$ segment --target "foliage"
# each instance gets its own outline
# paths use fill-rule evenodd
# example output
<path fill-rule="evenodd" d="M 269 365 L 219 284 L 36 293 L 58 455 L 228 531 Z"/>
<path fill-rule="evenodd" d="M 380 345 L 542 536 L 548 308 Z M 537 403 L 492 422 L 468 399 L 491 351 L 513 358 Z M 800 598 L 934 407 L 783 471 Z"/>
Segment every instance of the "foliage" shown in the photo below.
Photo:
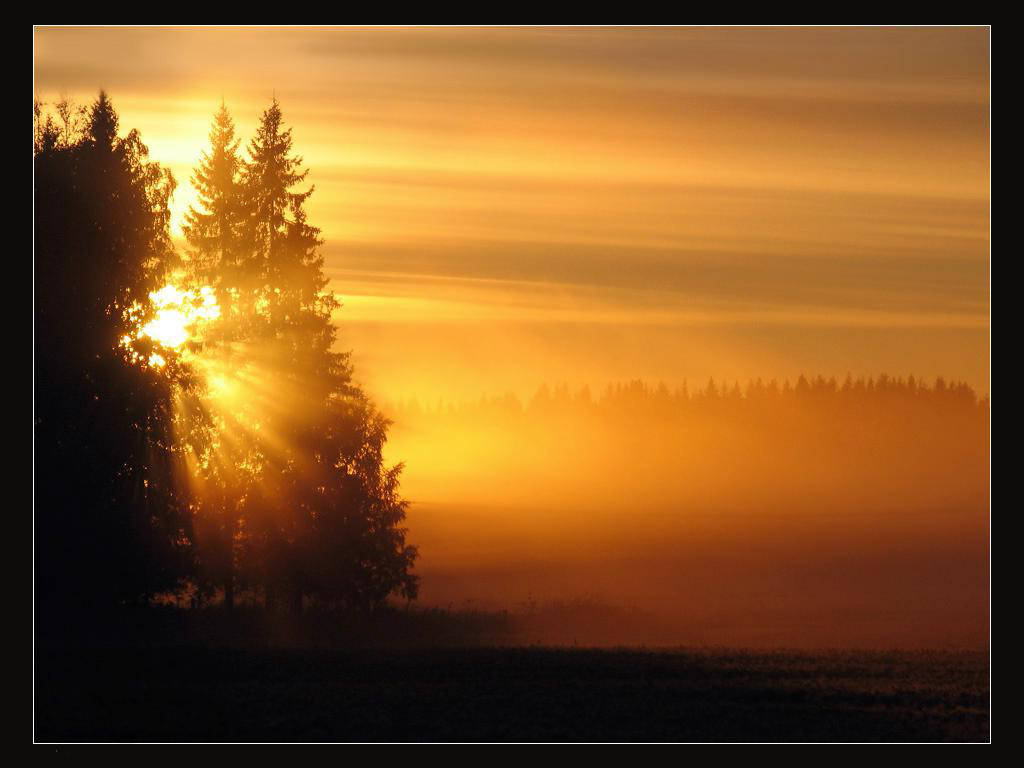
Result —
<path fill-rule="evenodd" d="M 64 124 L 59 129 L 51 117 L 37 123 L 34 166 L 35 244 L 35 454 L 37 589 L 43 603 L 82 607 L 138 600 L 178 582 L 187 570 L 188 507 L 172 468 L 182 461 L 172 438 L 172 380 L 145 366 L 127 365 L 119 341 L 130 330 L 125 310 L 160 284 L 176 261 L 168 232 L 168 201 L 175 184 L 169 171 L 148 160 L 148 151 L 135 130 L 119 138 L 117 114 L 102 91 L 80 124 L 71 118 L 78 113 L 66 101 L 57 107 Z"/>
<path fill-rule="evenodd" d="M 401 467 L 385 467 L 381 454 L 389 424 L 354 382 L 348 354 L 334 352 L 336 299 L 326 288 L 319 230 L 308 223 L 304 205 L 314 190 L 293 191 L 307 177 L 275 100 L 264 113 L 245 160 L 240 157 L 232 119 L 223 105 L 215 117 L 209 144 L 193 177 L 200 196 L 183 227 L 190 248 L 182 261 L 169 237 L 169 200 L 175 184 L 170 172 L 151 162 L 137 131 L 119 137 L 119 118 L 104 92 L 86 112 L 63 100 L 44 116 L 40 103 L 34 106 L 36 321 L 36 583 L 45 602 L 86 608 L 146 602 L 156 594 L 190 585 L 200 599 L 222 586 L 229 605 L 237 587 L 261 585 L 269 605 L 282 593 L 299 609 L 307 596 L 366 611 L 380 606 L 394 593 L 415 597 L 417 581 L 410 571 L 417 551 L 404 543 L 406 502 L 397 493 Z M 138 330 L 155 315 L 150 296 L 172 281 L 177 289 L 212 286 L 220 314 L 201 335 L 180 346 L 161 344 Z M 238 371 L 252 372 L 260 390 L 225 401 L 215 398 L 213 377 L 239 383 Z"/>
<path fill-rule="evenodd" d="M 213 281 L 227 309 L 220 334 L 227 357 L 257 349 L 262 371 L 272 373 L 274 406 L 246 415 L 233 405 L 234 440 L 239 449 L 232 460 L 249 468 L 230 479 L 221 476 L 217 504 L 204 504 L 215 522 L 206 529 L 228 531 L 211 537 L 213 542 L 230 542 L 232 569 L 214 568 L 230 596 L 235 582 L 264 584 L 269 604 L 277 592 L 288 591 L 294 607 L 300 607 L 304 596 L 329 597 L 365 610 L 382 604 L 393 591 L 413 598 L 417 582 L 410 572 L 416 550 L 404 543 L 405 502 L 397 495 L 400 467 L 386 468 L 381 455 L 388 425 L 353 381 L 348 353 L 335 352 L 336 330 L 331 318 L 339 303 L 326 288 L 319 230 L 308 223 L 304 207 L 313 190 L 293 191 L 308 176 L 300 158 L 292 153 L 291 129 L 284 129 L 280 105 L 275 100 L 263 115 L 245 161 L 238 157 L 231 118 L 223 106 L 215 118 L 210 147 L 195 175 L 200 191 L 200 210 L 192 209 L 187 230 L 195 279 Z M 224 554 L 206 560 L 224 563 Z"/>

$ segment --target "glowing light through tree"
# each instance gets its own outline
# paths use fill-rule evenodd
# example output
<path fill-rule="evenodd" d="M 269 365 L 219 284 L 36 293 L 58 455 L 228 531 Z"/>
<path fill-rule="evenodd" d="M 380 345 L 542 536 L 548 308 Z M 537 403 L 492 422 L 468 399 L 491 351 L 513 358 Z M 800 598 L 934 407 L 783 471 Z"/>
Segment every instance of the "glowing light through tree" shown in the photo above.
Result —
<path fill-rule="evenodd" d="M 126 334 L 121 341 L 121 346 L 128 351 L 130 362 L 137 364 L 144 360 L 152 367 L 161 368 L 167 364 L 167 356 L 158 351 L 151 351 L 147 357 L 136 342 L 144 338 L 164 349 L 182 351 L 188 341 L 200 341 L 205 324 L 220 318 L 220 309 L 212 287 L 204 285 L 193 289 L 184 289 L 169 283 L 160 289 L 149 294 L 149 308 L 153 313 L 150 319 L 142 322 L 147 308 L 138 302 L 133 303 L 125 313 L 127 321 L 136 328 L 133 334 Z"/>
<path fill-rule="evenodd" d="M 156 316 L 142 328 L 142 333 L 162 345 L 174 348 L 180 347 L 188 340 L 194 328 L 203 321 L 214 320 L 221 314 L 212 288 L 204 286 L 192 291 L 184 291 L 169 283 L 158 291 L 150 293 L 150 299 L 156 309 Z"/>

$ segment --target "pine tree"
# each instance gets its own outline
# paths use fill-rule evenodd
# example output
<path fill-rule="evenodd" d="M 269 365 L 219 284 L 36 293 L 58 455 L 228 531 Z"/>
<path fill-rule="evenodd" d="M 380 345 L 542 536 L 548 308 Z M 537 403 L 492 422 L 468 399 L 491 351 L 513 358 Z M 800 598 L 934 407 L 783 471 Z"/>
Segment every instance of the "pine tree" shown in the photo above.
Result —
<path fill-rule="evenodd" d="M 323 332 L 330 323 L 330 314 L 337 306 L 332 295 L 321 293 L 327 282 L 322 272 L 323 261 L 317 250 L 321 246 L 318 229 L 307 224 L 304 205 L 315 189 L 293 192 L 292 188 L 306 180 L 309 170 L 302 170 L 302 157 L 293 155 L 291 129 L 284 129 L 279 102 L 275 99 L 262 116 L 256 135 L 249 145 L 249 162 L 245 165 L 243 181 L 248 211 L 248 236 L 253 248 L 254 263 L 250 270 L 261 297 L 261 311 L 274 333 L 286 326 L 299 324 L 313 316 L 318 317 Z"/>
<path fill-rule="evenodd" d="M 198 206 L 189 207 L 183 232 L 190 246 L 189 279 L 198 285 L 213 287 L 222 315 L 213 335 L 205 341 L 207 359 L 217 355 L 223 368 L 232 366 L 233 350 L 229 343 L 245 336 L 247 310 L 238 286 L 245 280 L 244 266 L 251 256 L 245 236 L 246 212 L 241 184 L 242 160 L 238 152 L 240 141 L 235 138 L 235 126 L 224 102 L 215 115 L 209 137 L 210 143 L 191 179 L 198 193 Z M 203 491 L 198 500 L 195 528 L 197 553 L 200 566 L 197 579 L 200 595 L 211 593 L 215 585 L 223 585 L 225 607 L 233 608 L 238 555 L 236 543 L 242 523 L 242 503 L 246 490 L 245 475 L 236 469 L 243 464 L 247 446 L 237 443 L 219 448 L 225 454 L 224 461 L 210 461 L 215 426 L 211 415 L 203 406 L 201 398 L 196 397 L 190 402 L 194 428 L 199 434 L 193 445 L 197 452 L 207 454 L 197 468 Z"/>
<path fill-rule="evenodd" d="M 200 163 L 192 177 L 193 185 L 197 191 L 200 210 L 193 206 L 187 214 L 183 232 L 191 248 L 192 269 L 197 279 L 218 289 L 219 306 L 225 307 L 229 302 L 232 294 L 224 288 L 234 284 L 239 263 L 244 254 L 242 227 L 245 215 L 241 200 L 240 173 L 243 165 L 238 152 L 240 141 L 236 139 L 234 123 L 224 103 L 214 117 L 214 123 L 209 136 L 210 148 L 203 152 Z"/>
<path fill-rule="evenodd" d="M 406 505 L 397 492 L 401 466 L 385 467 L 382 454 L 388 424 L 353 380 L 349 354 L 335 352 L 336 331 L 331 315 L 339 306 L 323 273 L 320 231 L 308 223 L 304 206 L 314 188 L 292 191 L 308 177 L 300 156 L 293 155 L 291 129 L 284 129 L 280 104 L 275 100 L 263 114 L 240 175 L 243 224 L 234 280 L 246 313 L 247 343 L 255 350 L 273 393 L 271 406 L 259 411 L 259 429 L 250 432 L 259 462 L 258 483 L 246 490 L 244 507 L 248 577 L 265 583 L 267 604 L 274 604 L 277 593 L 288 591 L 293 607 L 300 608 L 305 594 L 340 601 L 353 608 L 367 609 L 382 603 L 393 592 L 414 598 L 417 580 L 410 572 L 417 550 L 405 544 L 404 521 Z M 231 135 L 215 126 L 213 146 L 231 147 Z"/>

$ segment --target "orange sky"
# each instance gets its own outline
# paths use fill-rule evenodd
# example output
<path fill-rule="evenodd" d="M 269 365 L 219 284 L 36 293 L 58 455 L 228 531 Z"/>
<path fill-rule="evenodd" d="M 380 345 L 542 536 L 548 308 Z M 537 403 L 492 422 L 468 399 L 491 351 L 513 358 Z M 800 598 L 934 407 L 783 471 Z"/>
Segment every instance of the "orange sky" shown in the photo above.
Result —
<path fill-rule="evenodd" d="M 337 313 L 341 345 L 353 350 L 356 376 L 395 419 L 387 448 L 389 461 L 403 461 L 410 541 L 421 546 L 422 599 L 426 604 L 503 606 L 586 595 L 661 612 L 678 642 L 887 647 L 984 647 L 987 621 L 988 410 L 971 407 L 948 421 L 938 405 L 930 432 L 891 402 L 883 416 L 863 417 L 855 406 L 805 424 L 781 405 L 763 434 L 710 408 L 707 422 L 679 417 L 657 397 L 635 412 L 591 408 L 589 397 L 529 411 L 501 406 L 436 407 L 509 391 L 526 404 L 542 382 L 601 393 L 609 381 L 641 379 L 696 391 L 708 381 L 890 375 L 964 380 L 984 395 L 989 389 L 989 58 L 987 29 L 36 29 L 36 98 L 90 100 L 105 87 L 120 114 L 122 131 L 137 127 L 155 159 L 170 166 L 181 184 L 173 203 L 175 228 L 195 196 L 188 181 L 223 97 L 245 142 L 274 94 L 317 189 L 308 203 L 309 222 L 322 228 L 326 271 L 345 306 Z M 858 454 L 861 433 L 879 438 Z"/>
<path fill-rule="evenodd" d="M 246 141 L 272 94 L 277 94 L 317 190 L 309 203 L 310 221 L 323 229 L 327 271 L 346 305 L 339 313 L 342 344 L 354 350 L 358 377 L 380 400 L 473 398 L 485 392 L 531 393 L 542 381 L 602 386 L 611 379 L 690 380 L 880 373 L 958 378 L 988 392 L 989 107 L 988 32 L 984 29 L 529 29 L 36 29 L 35 91 L 46 102 L 64 93 L 85 101 L 107 88 L 126 128 L 138 127 L 154 158 L 172 167 L 181 185 L 174 202 L 176 220 L 194 198 L 188 181 L 222 97 Z"/>

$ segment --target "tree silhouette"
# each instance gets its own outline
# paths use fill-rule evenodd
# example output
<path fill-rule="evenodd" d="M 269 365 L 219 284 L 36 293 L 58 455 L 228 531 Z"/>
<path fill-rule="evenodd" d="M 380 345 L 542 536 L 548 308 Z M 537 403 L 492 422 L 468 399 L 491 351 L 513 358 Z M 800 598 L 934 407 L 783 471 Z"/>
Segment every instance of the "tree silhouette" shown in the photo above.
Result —
<path fill-rule="evenodd" d="M 401 466 L 386 467 L 382 454 L 389 423 L 353 381 L 349 354 L 334 351 L 336 301 L 323 274 L 319 230 L 308 224 L 304 206 L 313 189 L 294 191 L 306 176 L 276 101 L 264 112 L 247 161 L 240 159 L 231 116 L 222 105 L 194 179 L 200 195 L 183 228 L 190 248 L 181 260 L 169 237 L 169 198 L 175 183 L 170 173 L 153 162 L 135 130 L 120 138 L 118 115 L 103 92 L 84 116 L 64 99 L 57 106 L 58 121 L 35 105 L 36 453 L 37 593 L 55 620 L 70 606 L 88 611 L 147 600 L 187 583 L 207 594 L 220 585 L 230 606 L 238 584 L 262 585 L 268 606 L 285 593 L 299 610 L 307 595 L 365 611 L 381 605 L 392 593 L 414 598 L 418 581 L 411 571 L 417 550 L 404 542 L 406 503 L 397 492 Z M 199 336 L 169 347 L 142 332 L 155 311 L 149 297 L 172 279 L 180 290 L 212 285 L 221 315 Z M 214 380 L 255 368 L 258 388 L 232 400 L 217 401 Z"/>
<path fill-rule="evenodd" d="M 415 597 L 416 580 L 409 571 L 417 552 L 405 544 L 404 520 L 406 505 L 397 495 L 399 468 L 385 468 L 382 453 L 388 423 L 353 381 L 349 354 L 335 352 L 336 331 L 330 315 L 339 306 L 332 292 L 327 292 L 318 229 L 308 224 L 304 206 L 314 189 L 291 191 L 307 177 L 300 157 L 292 154 L 291 129 L 284 129 L 280 107 L 276 99 L 263 114 L 243 176 L 250 209 L 250 230 L 258 266 L 262 267 L 265 290 L 260 303 L 266 322 L 266 340 L 273 345 L 272 358 L 280 364 L 282 390 L 292 396 L 291 407 L 279 409 L 285 417 L 269 427 L 292 450 L 268 452 L 279 485 L 273 495 L 288 499 L 288 510 L 272 509 L 273 525 L 264 525 L 264 566 L 270 586 L 276 581 L 289 590 L 293 607 L 300 608 L 304 593 L 343 601 L 350 608 L 368 609 L 383 602 L 393 592 Z"/>
<path fill-rule="evenodd" d="M 297 610 L 307 594 L 365 610 L 381 603 L 393 592 L 414 597 L 417 579 L 410 572 L 416 549 L 405 545 L 403 523 L 406 507 L 397 492 L 400 467 L 384 467 L 382 453 L 388 423 L 353 381 L 349 354 L 334 351 L 336 333 L 331 314 L 339 307 L 323 273 L 319 230 L 308 224 L 304 206 L 313 189 L 293 191 L 308 176 L 300 158 L 292 153 L 291 130 L 284 127 L 279 103 L 275 100 L 263 114 L 245 162 L 238 162 L 231 118 L 223 107 L 215 118 L 210 147 L 196 173 L 201 206 L 189 213 L 187 235 L 195 253 L 195 278 L 211 280 L 228 308 L 213 336 L 227 342 L 224 355 L 258 357 L 263 373 L 271 373 L 274 406 L 258 411 L 258 429 L 239 414 L 233 454 L 210 469 L 199 527 L 215 545 L 204 549 L 215 580 L 225 584 L 225 600 L 230 602 L 235 579 L 262 584 L 268 607 L 285 591 Z"/>
<path fill-rule="evenodd" d="M 240 141 L 235 138 L 234 122 L 223 102 L 210 132 L 210 148 L 204 152 L 192 179 L 198 194 L 199 209 L 192 205 L 186 216 L 183 232 L 189 245 L 188 274 L 198 284 L 211 286 L 215 291 L 222 318 L 208 344 L 217 344 L 226 355 L 228 343 L 244 336 L 243 318 L 245 314 L 238 305 L 240 296 L 237 289 L 242 281 L 242 264 L 249 251 L 245 238 L 246 211 L 239 179 L 243 163 L 238 153 Z M 211 593 L 215 584 L 223 587 L 225 606 L 234 606 L 238 554 L 236 544 L 240 527 L 240 499 L 245 497 L 246 474 L 235 470 L 245 460 L 243 449 L 234 451 L 227 461 L 203 466 L 204 491 L 197 499 L 196 534 L 195 541 L 200 567 L 195 577 L 201 594 Z M 207 444 L 212 429 L 197 397 L 192 412 Z"/>
<path fill-rule="evenodd" d="M 242 200 L 239 179 L 242 163 L 238 151 L 240 140 L 236 139 L 234 123 L 226 107 L 223 103 L 215 116 L 210 135 L 210 148 L 202 154 L 202 158 L 192 177 L 193 185 L 197 192 L 200 210 L 192 206 L 186 216 L 183 232 L 191 248 L 190 253 L 191 268 L 196 277 L 218 289 L 218 300 L 223 307 L 231 300 L 231 294 L 221 288 L 221 281 L 234 282 L 237 276 L 232 274 L 243 254 L 242 232 L 245 211 Z"/>
<path fill-rule="evenodd" d="M 35 231 L 35 398 L 36 588 L 43 609 L 89 609 L 142 600 L 177 583 L 188 572 L 188 503 L 170 468 L 182 459 L 175 447 L 171 428 L 172 381 L 144 365 L 126 365 L 123 339 L 131 330 L 125 311 L 156 287 L 176 261 L 168 232 L 168 201 L 175 184 L 170 172 L 147 160 L 147 150 L 136 132 L 118 137 L 118 117 L 106 93 L 100 92 L 79 132 L 71 122 L 59 130 L 51 118 L 37 122 L 34 165 Z"/>

